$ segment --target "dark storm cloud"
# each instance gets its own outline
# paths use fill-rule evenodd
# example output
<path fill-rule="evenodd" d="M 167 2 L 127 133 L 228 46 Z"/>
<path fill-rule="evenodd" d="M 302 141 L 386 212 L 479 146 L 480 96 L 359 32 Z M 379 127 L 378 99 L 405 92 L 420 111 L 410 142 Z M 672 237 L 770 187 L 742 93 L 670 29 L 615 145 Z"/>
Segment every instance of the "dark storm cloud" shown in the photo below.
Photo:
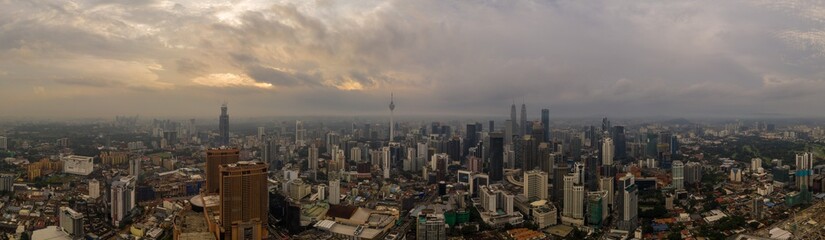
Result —
<path fill-rule="evenodd" d="M 235 115 L 372 114 L 385 112 L 389 92 L 395 92 L 398 113 L 437 113 L 506 116 L 510 102 L 526 102 L 530 111 L 550 106 L 555 116 L 587 116 L 605 114 L 616 116 L 684 115 L 689 116 L 744 115 L 759 112 L 802 116 L 825 111 L 825 40 L 824 13 L 815 1 L 691 1 L 669 2 L 622 1 L 344 1 L 288 1 L 276 4 L 266 1 L 96 1 L 63 2 L 35 1 L 0 1 L 0 93 L 17 100 L 14 105 L 0 103 L 0 108 L 21 115 L 49 116 L 48 106 L 82 99 L 80 93 L 112 98 L 108 103 L 83 102 L 90 105 L 113 105 L 151 115 L 168 113 L 196 115 L 213 108 L 200 108 L 197 104 L 231 101 Z M 145 98 L 167 102 L 172 111 L 164 112 L 131 100 Z M 88 111 L 76 114 L 108 116 L 112 113 Z M 39 94 L 39 99 L 28 99 L 28 94 Z M 53 91 L 62 87 L 72 91 Z"/>

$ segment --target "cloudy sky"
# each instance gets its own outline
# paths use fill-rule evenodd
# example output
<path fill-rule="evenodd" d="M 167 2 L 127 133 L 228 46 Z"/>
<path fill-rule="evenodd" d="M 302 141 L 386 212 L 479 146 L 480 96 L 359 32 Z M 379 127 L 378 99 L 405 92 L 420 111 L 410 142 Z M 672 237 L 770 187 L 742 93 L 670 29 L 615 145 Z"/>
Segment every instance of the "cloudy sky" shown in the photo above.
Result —
<path fill-rule="evenodd" d="M 555 116 L 825 116 L 825 2 L 817 1 L 742 0 L 716 1 L 522 1 L 380 0 L 338 1 L 328 0 L 236 1 L 182 0 L 177 1 L 135 0 L 102 1 L 0 0 L 0 112 L 9 117 L 110 117 L 115 115 L 182 116 L 217 116 L 220 103 L 228 101 L 232 116 L 373 115 L 386 113 L 391 90 L 395 95 L 398 114 L 491 115 L 509 116 L 509 104 L 526 102 L 531 113 L 548 106 Z"/>

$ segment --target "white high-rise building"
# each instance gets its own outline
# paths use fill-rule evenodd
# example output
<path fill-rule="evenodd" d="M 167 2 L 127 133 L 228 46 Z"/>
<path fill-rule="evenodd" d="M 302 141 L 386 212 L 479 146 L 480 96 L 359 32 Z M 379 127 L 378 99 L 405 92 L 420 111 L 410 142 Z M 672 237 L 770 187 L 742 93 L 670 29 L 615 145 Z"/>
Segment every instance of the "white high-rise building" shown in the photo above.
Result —
<path fill-rule="evenodd" d="M 96 199 L 100 197 L 100 185 L 99 181 L 95 179 L 90 179 L 88 185 L 88 189 L 90 198 Z"/>
<path fill-rule="evenodd" d="M 120 224 L 129 213 L 135 206 L 136 199 L 135 196 L 135 178 L 130 176 L 131 177 L 124 177 L 119 180 L 113 182 L 111 186 L 111 218 L 114 226 L 120 226 Z"/>
<path fill-rule="evenodd" d="M 762 167 L 762 159 L 760 158 L 752 158 L 751 161 L 751 172 L 755 174 L 760 174 L 764 172 L 764 170 Z"/>
<path fill-rule="evenodd" d="M 403 170 L 406 171 L 414 171 L 416 167 L 417 162 L 416 149 L 414 148 L 409 147 L 406 152 L 406 156 L 404 160 L 404 165 Z"/>
<path fill-rule="evenodd" d="M 84 220 L 84 215 L 68 207 L 64 206 L 60 207 L 59 220 L 60 227 L 74 239 L 83 239 L 85 236 L 83 224 Z"/>
<path fill-rule="evenodd" d="M 318 201 L 322 201 L 326 200 L 326 193 L 327 185 L 323 184 L 319 184 L 317 187 L 318 197 Z"/>
<path fill-rule="evenodd" d="M 390 170 L 391 164 L 390 159 L 391 161 L 390 148 L 388 147 L 382 147 L 381 152 L 381 160 L 382 164 L 383 178 L 385 179 L 389 179 L 390 177 Z"/>
<path fill-rule="evenodd" d="M 417 152 L 416 157 L 417 155 L 417 160 L 416 169 L 413 171 L 420 171 L 422 167 L 423 168 L 426 163 L 427 158 L 429 155 L 429 146 L 425 143 L 418 143 L 417 146 Z"/>
<path fill-rule="evenodd" d="M 524 182 L 523 194 L 528 200 L 532 199 L 541 200 L 548 200 L 548 174 L 542 171 L 538 170 L 532 170 L 524 172 L 523 182 Z"/>
<path fill-rule="evenodd" d="M 0 136 L 0 149 L 7 150 L 8 148 L 8 141 L 7 137 L 3 136 Z"/>
<path fill-rule="evenodd" d="M 84 176 L 88 175 L 94 171 L 93 157 L 80 156 L 76 155 L 70 155 L 62 158 L 64 164 L 63 169 L 65 174 L 66 173 L 80 175 Z"/>
<path fill-rule="evenodd" d="M 354 147 L 350 149 L 350 160 L 357 162 L 359 162 L 363 161 L 363 159 L 361 153 L 361 149 L 357 147 Z"/>
<path fill-rule="evenodd" d="M 340 204 L 341 193 L 340 190 L 340 180 L 336 179 L 333 179 L 329 181 L 329 201 L 328 199 L 329 204 L 334 204 L 336 205 Z"/>
<path fill-rule="evenodd" d="M 602 146 L 602 165 L 606 166 L 613 165 L 613 161 L 615 152 L 615 147 L 612 139 L 608 137 L 607 137 L 603 139 Z"/>
<path fill-rule="evenodd" d="M 258 141 L 263 141 L 264 139 L 265 132 L 265 128 L 263 127 L 258 127 L 257 130 L 257 135 Z"/>
<path fill-rule="evenodd" d="M 572 198 L 572 217 L 576 219 L 584 219 L 584 201 L 585 191 L 584 186 L 578 185 L 580 186 L 573 186 L 572 193 L 573 193 Z"/>
<path fill-rule="evenodd" d="M 679 190 L 683 190 L 684 188 L 684 164 L 680 161 L 677 160 L 672 162 L 672 183 L 675 189 Z"/>

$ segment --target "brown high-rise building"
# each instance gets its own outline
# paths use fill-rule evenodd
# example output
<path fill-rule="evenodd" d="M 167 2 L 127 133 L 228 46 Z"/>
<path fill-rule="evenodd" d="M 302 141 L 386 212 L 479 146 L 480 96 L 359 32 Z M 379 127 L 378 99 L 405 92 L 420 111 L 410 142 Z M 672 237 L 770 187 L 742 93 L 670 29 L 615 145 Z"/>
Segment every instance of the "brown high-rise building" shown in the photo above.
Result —
<path fill-rule="evenodd" d="M 221 148 L 217 149 L 211 149 L 207 150 L 206 163 L 206 176 L 207 174 L 206 183 L 206 193 L 218 193 L 220 188 L 220 181 L 219 166 L 225 164 L 229 164 L 238 162 L 240 153 L 239 149 L 232 148 L 228 149 Z"/>
<path fill-rule="evenodd" d="M 248 239 L 263 239 L 268 237 L 267 223 L 269 210 L 267 180 L 267 164 L 254 161 L 242 161 L 237 163 L 220 165 L 220 222 L 221 234 L 225 240 Z"/>

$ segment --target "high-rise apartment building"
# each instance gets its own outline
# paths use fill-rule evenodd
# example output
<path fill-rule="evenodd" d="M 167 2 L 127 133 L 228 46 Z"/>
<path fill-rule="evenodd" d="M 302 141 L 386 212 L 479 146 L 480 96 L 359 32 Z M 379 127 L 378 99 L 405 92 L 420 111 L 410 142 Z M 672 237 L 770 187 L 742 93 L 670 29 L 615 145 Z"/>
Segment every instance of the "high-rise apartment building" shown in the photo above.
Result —
<path fill-rule="evenodd" d="M 88 183 L 88 194 L 92 199 L 96 199 L 100 197 L 100 185 L 99 181 L 95 179 L 91 179 Z"/>
<path fill-rule="evenodd" d="M 130 211 L 136 206 L 135 187 L 135 178 L 131 176 L 127 177 L 124 177 L 111 183 L 111 197 L 110 205 L 111 209 L 110 212 L 113 225 L 120 226 L 121 222 L 128 216 Z"/>
<path fill-rule="evenodd" d="M 269 197 L 267 185 L 267 165 L 261 162 L 247 161 L 242 161 L 235 163 L 223 164 L 219 165 L 220 187 L 219 191 L 220 201 L 220 226 L 223 239 L 264 239 L 268 237 L 268 231 Z"/>
<path fill-rule="evenodd" d="M 235 163 L 239 161 L 240 152 L 239 149 L 233 148 L 218 148 L 214 149 L 210 149 L 206 151 L 206 181 L 207 193 L 218 193 L 220 186 L 220 179 L 219 166 L 224 164 L 228 164 Z"/>
<path fill-rule="evenodd" d="M 549 178 L 547 173 L 539 170 L 531 170 L 524 172 L 523 182 L 524 181 L 523 195 L 529 200 L 531 199 L 540 200 L 548 200 L 548 178 Z"/>
<path fill-rule="evenodd" d="M 685 177 L 684 176 L 684 164 L 680 161 L 677 160 L 672 163 L 672 183 L 675 189 L 679 190 L 683 190 L 684 188 Z"/>

